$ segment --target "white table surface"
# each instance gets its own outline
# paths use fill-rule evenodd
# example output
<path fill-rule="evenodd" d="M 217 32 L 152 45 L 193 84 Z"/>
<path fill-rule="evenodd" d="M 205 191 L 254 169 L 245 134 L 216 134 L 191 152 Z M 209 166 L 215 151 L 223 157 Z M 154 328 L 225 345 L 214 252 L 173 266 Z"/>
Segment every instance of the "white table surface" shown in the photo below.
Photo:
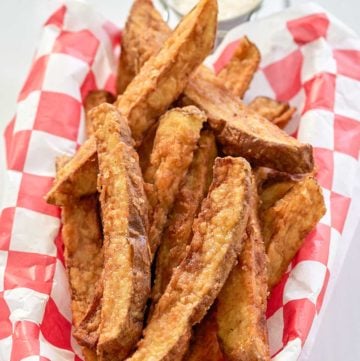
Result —
<path fill-rule="evenodd" d="M 355 238 L 348 251 L 344 265 L 337 279 L 331 282 L 336 283 L 335 287 L 330 286 L 334 291 L 326 295 L 325 307 L 322 311 L 322 320 L 318 330 L 315 342 L 311 347 L 307 346 L 300 360 L 317 361 L 360 361 L 360 355 L 360 264 L 359 260 L 360 250 L 360 227 L 358 227 Z M 11 118 L 14 112 L 17 95 L 23 83 L 29 68 L 42 24 L 51 12 L 58 7 L 59 2 L 55 0 L 0 0 L 0 133 Z M 360 0 L 318 0 L 317 2 L 351 27 L 360 35 L 360 24 L 359 20 Z M 122 24 L 127 15 L 132 0 L 88 0 L 107 17 L 118 24 Z M 0 143 L 0 168 L 4 166 L 3 140 L 1 136 Z M 276 9 L 275 0 L 268 0 Z M 298 3 L 306 0 L 293 0 L 292 3 Z"/>

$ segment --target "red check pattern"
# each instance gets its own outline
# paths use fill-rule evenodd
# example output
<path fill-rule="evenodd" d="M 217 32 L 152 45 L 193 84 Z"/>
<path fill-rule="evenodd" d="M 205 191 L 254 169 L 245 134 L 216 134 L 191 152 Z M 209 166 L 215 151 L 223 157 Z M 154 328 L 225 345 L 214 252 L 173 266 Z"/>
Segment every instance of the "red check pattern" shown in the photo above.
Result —
<path fill-rule="evenodd" d="M 237 39 L 246 34 L 251 40 L 257 44 L 263 56 L 260 68 L 246 97 L 248 99 L 264 94 L 280 100 L 289 102 L 297 107 L 298 113 L 286 129 L 292 134 L 296 134 L 301 141 L 311 143 L 313 147 L 319 182 L 322 187 L 327 208 L 327 212 L 317 227 L 307 238 L 281 281 L 274 289 L 269 300 L 267 313 L 271 351 L 274 360 L 279 361 L 297 359 L 310 331 L 311 327 L 321 308 L 329 279 L 332 273 L 333 260 L 349 209 L 355 182 L 355 172 L 359 166 L 360 136 L 360 108 L 352 97 L 352 93 L 360 89 L 360 52 L 349 48 L 341 48 L 339 39 L 352 38 L 342 28 L 338 28 L 329 15 L 321 11 L 313 13 L 312 8 L 304 6 L 255 23 L 249 23 L 231 31 L 214 56 L 214 69 L 225 65 L 234 51 Z M 352 39 L 352 43 L 360 47 L 360 39 Z"/>
<path fill-rule="evenodd" d="M 90 90 L 105 87 L 114 92 L 114 73 L 116 68 L 115 53 L 119 47 L 120 31 L 84 4 L 70 4 L 62 7 L 50 17 L 44 26 L 43 33 L 34 62 L 18 98 L 18 105 L 15 117 L 9 124 L 4 134 L 7 157 L 7 171 L 2 176 L 6 193 L 0 216 L 0 339 L 1 359 L 13 361 L 28 360 L 81 360 L 81 352 L 71 335 L 71 319 L 69 294 L 63 260 L 63 244 L 59 233 L 60 221 L 60 209 L 46 203 L 43 198 L 51 186 L 54 175 L 54 159 L 60 155 L 72 155 L 83 140 L 84 109 L 81 102 Z M 80 12 L 83 23 L 77 22 Z"/>
<path fill-rule="evenodd" d="M 45 24 L 37 55 L 19 97 L 16 115 L 5 130 L 7 170 L 2 176 L 5 182 L 6 195 L 0 212 L 0 348 L 3 359 L 17 361 L 25 359 L 50 360 L 81 360 L 81 352 L 71 335 L 70 303 L 63 260 L 63 247 L 59 231 L 59 209 L 44 203 L 43 196 L 49 188 L 54 175 L 54 160 L 56 156 L 74 153 L 84 138 L 82 101 L 89 90 L 99 88 L 114 90 L 117 52 L 121 34 L 116 27 L 96 14 L 84 4 L 69 2 L 52 15 Z M 313 145 L 318 172 L 318 178 L 323 190 L 328 211 L 314 232 L 310 234 L 287 272 L 270 297 L 267 312 L 271 350 L 274 360 L 296 360 L 321 308 L 351 200 L 355 174 L 358 164 L 360 137 L 360 105 L 352 99 L 360 85 L 360 52 L 350 46 L 340 47 L 342 38 L 346 44 L 360 44 L 358 39 L 347 40 L 352 37 L 327 14 L 303 6 L 255 23 L 249 23 L 231 31 L 212 59 L 217 72 L 229 61 L 239 39 L 245 33 L 258 45 L 263 55 L 262 64 L 246 97 L 265 95 L 291 102 L 299 111 L 287 130 Z"/>

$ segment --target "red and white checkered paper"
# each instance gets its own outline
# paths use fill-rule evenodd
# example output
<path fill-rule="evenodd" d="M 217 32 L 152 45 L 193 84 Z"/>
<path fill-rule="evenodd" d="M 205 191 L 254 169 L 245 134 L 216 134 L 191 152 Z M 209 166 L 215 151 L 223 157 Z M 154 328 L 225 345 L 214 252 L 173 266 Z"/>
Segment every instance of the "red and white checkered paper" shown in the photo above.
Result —
<path fill-rule="evenodd" d="M 73 154 L 84 138 L 84 112 L 81 101 L 89 90 L 99 88 L 114 90 L 114 76 L 120 31 L 84 4 L 77 2 L 67 2 L 45 24 L 36 56 L 25 84 L 19 96 L 16 114 L 5 131 L 7 170 L 1 177 L 5 182 L 5 200 L 1 207 L 0 226 L 0 360 L 81 360 L 81 352 L 71 335 L 70 301 L 62 253 L 63 249 L 60 233 L 59 209 L 44 202 L 43 197 L 50 187 L 55 173 L 54 162 L 56 156 Z M 343 229 L 353 194 L 359 154 L 360 136 L 360 105 L 356 98 L 360 91 L 360 41 L 351 31 L 320 9 L 311 5 L 292 8 L 266 19 L 245 24 L 231 31 L 208 62 L 218 71 L 230 58 L 240 36 L 245 34 L 258 45 L 262 54 L 262 64 L 247 94 L 247 98 L 264 95 L 289 102 L 299 110 L 287 130 L 301 140 L 313 144 L 318 173 L 318 178 L 323 190 L 328 211 L 296 256 L 289 270 L 270 297 L 267 311 L 271 352 L 275 361 L 297 360 L 313 322 L 319 314 L 329 278 L 332 274 Z"/>

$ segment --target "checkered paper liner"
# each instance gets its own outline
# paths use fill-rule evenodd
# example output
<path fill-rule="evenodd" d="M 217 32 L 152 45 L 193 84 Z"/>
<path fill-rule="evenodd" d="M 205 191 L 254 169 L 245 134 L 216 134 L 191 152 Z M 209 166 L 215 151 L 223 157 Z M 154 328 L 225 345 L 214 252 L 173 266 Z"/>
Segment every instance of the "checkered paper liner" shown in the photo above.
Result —
<path fill-rule="evenodd" d="M 84 139 L 84 112 L 81 101 L 90 89 L 104 88 L 114 92 L 114 78 L 120 34 L 119 30 L 83 3 L 69 1 L 51 16 L 44 26 L 38 49 L 28 77 L 18 99 L 16 115 L 5 130 L 7 169 L 1 176 L 5 195 L 0 217 L 0 360 L 82 360 L 81 352 L 71 335 L 70 301 L 64 264 L 60 228 L 59 209 L 44 202 L 43 197 L 50 187 L 55 173 L 54 162 L 58 155 L 72 155 Z M 318 318 L 329 279 L 333 273 L 338 249 L 344 241 L 341 237 L 352 197 L 358 163 L 360 140 L 360 103 L 356 101 L 356 94 L 360 94 L 360 40 L 347 28 L 321 9 L 312 5 L 305 5 L 287 10 L 271 17 L 245 24 L 231 31 L 217 50 L 207 61 L 217 71 L 229 60 L 240 37 L 245 34 L 258 45 L 262 54 L 261 66 L 246 96 L 248 100 L 258 95 L 263 95 L 289 102 L 299 109 L 286 131 L 313 145 L 319 181 L 323 189 L 328 211 L 314 231 L 309 235 L 280 283 L 274 290 L 269 300 L 267 313 L 272 360 L 282 361 L 297 360 L 314 320 Z"/>

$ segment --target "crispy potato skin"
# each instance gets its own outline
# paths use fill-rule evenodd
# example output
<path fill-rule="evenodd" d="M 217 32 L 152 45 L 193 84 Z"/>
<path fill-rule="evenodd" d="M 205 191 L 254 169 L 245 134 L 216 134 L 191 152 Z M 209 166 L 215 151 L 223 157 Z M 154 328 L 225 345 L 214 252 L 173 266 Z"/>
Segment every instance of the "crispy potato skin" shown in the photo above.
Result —
<path fill-rule="evenodd" d="M 240 41 L 232 57 L 229 62 L 216 76 L 224 83 L 225 87 L 235 95 L 242 98 L 247 90 L 259 65 L 261 57 L 258 49 L 254 43 L 250 42 L 246 36 L 239 40 Z"/>
<path fill-rule="evenodd" d="M 310 232 L 325 213 L 325 208 L 324 201 L 321 190 L 316 180 L 313 176 L 309 175 L 296 184 L 280 199 L 271 207 L 264 212 L 262 217 L 263 221 L 262 231 L 269 261 L 269 275 L 268 284 L 270 289 L 279 282 L 291 261 L 301 246 L 305 237 Z"/>
<path fill-rule="evenodd" d="M 251 170 L 249 165 L 243 158 L 217 158 L 215 162 L 213 181 L 207 197 L 202 203 L 201 210 L 193 226 L 194 235 L 187 254 L 179 266 L 174 272 L 166 289 L 156 306 L 153 314 L 144 332 L 144 338 L 139 342 L 137 350 L 129 360 L 133 361 L 158 360 L 181 360 L 187 350 L 191 334 L 191 327 L 202 319 L 221 289 L 236 261 L 237 254 L 241 246 L 243 234 L 248 220 Z"/>
<path fill-rule="evenodd" d="M 156 260 L 155 282 L 152 291 L 152 296 L 153 304 L 157 304 L 156 303 L 165 290 L 169 282 L 174 268 L 178 266 L 186 254 L 186 250 L 192 238 L 192 228 L 193 222 L 200 208 L 202 201 L 206 195 L 212 180 L 212 170 L 217 151 L 214 135 L 208 130 L 204 130 L 201 134 L 199 142 L 199 146 L 195 151 L 193 160 L 177 195 L 165 229 L 161 241 Z"/>
<path fill-rule="evenodd" d="M 123 32 L 121 44 L 121 52 L 119 62 L 117 80 L 117 93 L 122 94 L 128 85 L 148 59 L 153 55 L 157 53 L 170 35 L 171 31 L 158 12 L 154 7 L 151 0 L 135 0 L 128 17 L 125 28 Z"/>
<path fill-rule="evenodd" d="M 84 102 L 85 114 L 85 119 L 86 133 L 87 137 L 90 137 L 94 132 L 90 117 L 87 114 L 91 109 L 103 103 L 113 103 L 116 99 L 113 94 L 105 90 L 94 90 L 89 92 L 85 98 Z"/>
<path fill-rule="evenodd" d="M 226 360 L 233 361 L 269 361 L 270 357 L 265 316 L 267 304 L 267 259 L 257 213 L 257 207 L 258 199 L 255 184 L 253 180 L 250 215 L 243 244 L 243 248 L 240 254 L 238 264 L 234 267 L 218 297 L 216 319 L 217 320 L 219 341 Z"/>
<path fill-rule="evenodd" d="M 201 0 L 198 4 L 189 14 L 185 16 L 157 54 L 149 59 L 127 87 L 123 95 L 119 97 L 116 103 L 119 110 L 128 120 L 136 144 L 140 145 L 147 130 L 156 122 L 156 118 L 165 112 L 171 103 L 177 99 L 184 89 L 191 73 L 198 67 L 213 48 L 217 24 L 217 0 Z"/>
<path fill-rule="evenodd" d="M 310 172 L 313 168 L 313 157 L 311 145 L 298 142 L 295 138 L 291 137 L 264 118 L 244 106 L 242 102 L 230 93 L 210 71 L 205 71 L 201 67 L 191 78 L 185 92 L 186 97 L 206 113 L 209 119 L 209 123 L 215 132 L 218 141 L 222 144 L 224 153 L 228 155 L 244 157 L 256 166 L 264 166 L 291 173 L 303 173 Z"/>
<path fill-rule="evenodd" d="M 166 223 L 168 214 L 172 207 L 177 193 L 182 182 L 193 159 L 194 152 L 200 137 L 200 131 L 203 124 L 206 120 L 205 114 L 193 106 L 181 108 L 174 108 L 163 115 L 159 121 L 159 126 L 156 133 L 153 150 L 151 154 L 150 164 L 145 173 L 144 178 L 147 183 L 147 193 L 150 204 L 150 208 L 149 219 L 150 223 L 149 240 L 152 254 L 154 255 L 160 243 L 162 233 Z"/>
<path fill-rule="evenodd" d="M 133 142 L 127 122 L 114 107 L 108 104 L 102 104 L 89 112 L 96 130 L 95 134 L 99 161 L 99 178 L 98 183 L 102 213 L 104 238 L 104 257 L 103 294 L 101 304 L 101 318 L 97 351 L 100 360 L 125 359 L 140 337 L 141 333 L 145 306 L 150 290 L 150 255 L 147 237 L 148 224 L 147 219 L 147 204 L 137 154 L 133 147 Z"/>
<path fill-rule="evenodd" d="M 262 96 L 257 97 L 249 103 L 248 107 L 254 111 L 267 119 L 274 124 L 281 128 L 285 127 L 291 119 L 293 115 L 297 108 L 292 107 L 287 103 L 282 102 L 274 100 L 270 98 Z"/>

